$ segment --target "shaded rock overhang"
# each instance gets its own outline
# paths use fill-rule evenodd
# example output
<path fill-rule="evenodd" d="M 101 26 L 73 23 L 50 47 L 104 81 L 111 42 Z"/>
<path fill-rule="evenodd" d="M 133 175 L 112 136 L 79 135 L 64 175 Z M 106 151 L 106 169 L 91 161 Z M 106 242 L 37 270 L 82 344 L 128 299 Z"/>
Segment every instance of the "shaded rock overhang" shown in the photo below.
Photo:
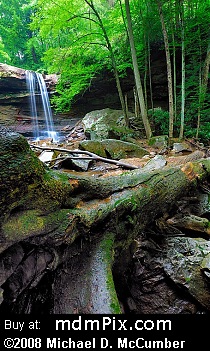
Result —
<path fill-rule="evenodd" d="M 27 70 L 2 63 L 0 63 L 0 94 L 5 94 L 25 92 L 27 90 L 26 83 L 26 72 Z M 44 77 L 46 84 L 49 89 L 53 89 L 57 82 L 58 78 L 59 77 L 55 74 L 50 74 L 52 75 L 44 75 Z"/>

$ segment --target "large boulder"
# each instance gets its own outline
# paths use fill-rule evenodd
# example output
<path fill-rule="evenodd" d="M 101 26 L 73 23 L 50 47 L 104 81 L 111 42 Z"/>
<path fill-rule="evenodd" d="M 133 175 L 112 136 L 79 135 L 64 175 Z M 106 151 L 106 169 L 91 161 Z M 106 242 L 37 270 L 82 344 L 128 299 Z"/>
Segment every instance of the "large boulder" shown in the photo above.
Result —
<path fill-rule="evenodd" d="M 145 149 L 136 144 L 114 139 L 106 139 L 101 141 L 95 140 L 88 140 L 80 142 L 79 147 L 83 150 L 95 153 L 99 156 L 118 160 L 122 158 L 127 158 L 134 157 L 141 158 L 145 155 L 149 154 L 149 152 Z"/>
<path fill-rule="evenodd" d="M 137 250 L 134 255 L 132 277 L 129 289 L 131 295 L 128 300 L 129 307 L 136 313 L 147 314 L 161 313 L 182 314 L 187 314 L 202 313 L 210 310 L 210 293 L 209 289 L 210 271 L 210 256 L 209 252 L 210 248 L 209 241 L 203 238 L 198 237 L 194 238 L 182 236 L 171 236 L 171 233 L 165 232 L 165 237 L 161 239 L 156 237 L 154 242 L 154 235 L 151 239 L 139 237 L 138 246 Z"/>
<path fill-rule="evenodd" d="M 167 238 L 168 249 L 164 263 L 164 270 L 167 275 L 177 286 L 181 287 L 186 291 L 203 306 L 209 310 L 210 310 L 210 295 L 209 291 L 210 273 L 210 245 L 209 241 L 202 238 L 177 237 L 175 238 Z"/>
<path fill-rule="evenodd" d="M 83 123 L 84 129 L 86 136 L 92 140 L 100 140 L 113 138 L 114 139 L 119 139 L 124 136 L 128 135 L 132 132 L 126 126 L 125 118 L 122 110 L 115 110 L 108 108 L 105 109 L 92 111 L 86 114 L 82 121 Z M 128 114 L 130 118 L 134 115 L 131 113 Z"/>
<path fill-rule="evenodd" d="M 79 148 L 82 150 L 86 151 L 91 152 L 101 157 L 107 157 L 104 146 L 101 141 L 97 140 L 84 140 L 79 143 Z"/>
<path fill-rule="evenodd" d="M 163 149 L 161 148 L 166 148 L 168 145 L 168 136 L 166 135 L 161 135 L 159 136 L 154 136 L 149 139 L 148 144 L 148 145 L 153 147 L 156 148 Z"/>
<path fill-rule="evenodd" d="M 108 156 L 109 156 L 113 159 L 118 159 L 130 157 L 136 157 L 140 158 L 150 153 L 145 149 L 141 147 L 136 144 L 131 143 L 122 141 L 120 140 L 107 139 L 102 141 L 102 144 L 104 147 Z"/>
<path fill-rule="evenodd" d="M 0 223 L 2 218 L 5 218 L 11 211 L 14 212 L 19 208 L 23 206 L 23 199 L 26 193 L 28 195 L 28 187 L 32 187 L 39 183 L 44 173 L 44 168 L 42 163 L 38 160 L 30 149 L 28 142 L 22 135 L 12 132 L 5 128 L 0 127 L 0 160 L 1 164 L 0 177 L 0 194 L 1 192 L 0 204 L 1 208 Z"/>

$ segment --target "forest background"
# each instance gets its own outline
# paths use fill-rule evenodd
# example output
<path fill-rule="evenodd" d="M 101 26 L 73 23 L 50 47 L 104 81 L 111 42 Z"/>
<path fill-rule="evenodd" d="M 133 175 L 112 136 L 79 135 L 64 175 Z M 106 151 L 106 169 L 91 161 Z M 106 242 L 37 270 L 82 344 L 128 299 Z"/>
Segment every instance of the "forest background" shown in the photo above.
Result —
<path fill-rule="evenodd" d="M 126 118 L 127 114 L 126 100 L 121 87 L 121 79 L 126 76 L 128 70 L 133 70 L 135 81 L 135 94 L 140 111 L 145 131 L 146 137 L 150 137 L 156 124 L 160 125 L 160 132 L 172 138 L 194 137 L 205 143 L 209 143 L 210 136 L 209 75 L 210 53 L 210 0 L 74 0 L 2 0 L 0 4 L 0 62 L 44 73 L 56 73 L 59 77 L 59 81 L 56 87 L 57 92 L 52 99 L 52 104 L 57 111 L 69 111 L 77 96 L 85 92 L 91 85 L 95 77 L 105 72 L 112 72 L 115 79 L 121 105 Z M 151 71 L 151 52 L 153 47 L 165 51 L 166 69 L 168 85 L 168 110 L 154 109 L 153 100 L 153 85 Z"/>

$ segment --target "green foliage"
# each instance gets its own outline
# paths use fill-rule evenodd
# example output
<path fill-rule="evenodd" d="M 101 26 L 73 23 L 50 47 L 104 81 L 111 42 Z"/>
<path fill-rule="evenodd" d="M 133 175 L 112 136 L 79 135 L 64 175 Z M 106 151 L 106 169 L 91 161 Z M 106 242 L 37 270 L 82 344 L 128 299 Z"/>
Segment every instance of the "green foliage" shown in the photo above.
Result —
<path fill-rule="evenodd" d="M 50 47 L 45 53 L 43 62 L 48 71 L 59 73 L 60 77 L 57 87 L 57 93 L 52 101 L 58 111 L 69 110 L 71 104 L 77 97 L 77 95 L 83 93 L 90 85 L 94 77 L 103 69 L 111 67 L 110 62 L 110 51 L 105 30 L 108 32 L 111 27 L 105 14 L 109 13 L 109 5 L 105 2 L 97 2 L 95 11 L 83 0 L 76 2 L 71 0 L 58 1 L 52 4 L 51 1 L 44 1 L 38 0 L 37 7 L 36 17 L 33 18 L 33 22 L 31 28 L 34 30 L 39 30 L 40 39 L 47 43 Z M 117 41 L 116 35 L 113 35 L 113 41 Z M 121 67 L 121 70 L 126 69 Z M 116 45 L 114 50 L 118 47 Z"/>
<path fill-rule="evenodd" d="M 152 111 L 153 110 L 149 110 L 148 114 L 150 119 L 153 126 L 155 136 L 156 135 L 166 135 L 168 134 L 169 120 L 169 112 L 167 111 L 165 111 L 160 108 L 156 108 Z"/>
<path fill-rule="evenodd" d="M 9 56 L 5 51 L 5 47 L 2 41 L 1 36 L 0 39 L 0 62 L 5 62 L 5 63 L 10 61 L 10 57 Z"/>
<path fill-rule="evenodd" d="M 4 44 L 4 52 L 7 54 L 3 56 L 3 61 L 18 67 L 21 67 L 31 69 L 35 69 L 40 66 L 40 58 L 44 52 L 40 53 L 41 44 L 35 48 L 32 44 L 29 44 L 32 37 L 34 37 L 34 33 L 29 29 L 30 18 L 33 13 L 33 3 L 29 0 L 11 0 L 9 1 L 0 1 L 0 17 L 1 15 L 0 27 L 1 37 Z M 39 55 L 36 51 L 37 47 L 39 50 Z"/>
<path fill-rule="evenodd" d="M 94 65 L 94 64 L 87 66 L 78 61 L 77 65 L 72 66 L 72 69 L 68 71 L 63 71 L 61 77 L 57 86 L 57 95 L 53 96 L 52 103 L 54 104 L 57 111 L 69 111 L 72 103 L 77 97 L 80 93 L 85 91 L 91 84 L 92 80 L 98 71 L 99 69 L 98 65 Z"/>
<path fill-rule="evenodd" d="M 198 137 L 199 141 L 203 142 L 205 145 L 209 145 L 210 135 L 210 126 L 209 122 L 203 122 L 199 130 Z M 189 126 L 187 126 L 186 129 L 185 136 L 188 137 L 194 137 L 196 136 L 197 128 Z"/>
<path fill-rule="evenodd" d="M 68 111 L 77 98 L 89 88 L 97 75 L 106 70 L 113 71 L 113 58 L 121 78 L 126 77 L 128 70 L 132 70 L 132 63 L 128 37 L 126 26 L 125 5 L 123 1 L 92 0 L 11 0 L 9 1 L 0 1 L 0 34 L 0 61 L 16 66 L 47 73 L 56 73 L 60 76 L 57 91 L 53 98 L 53 104 L 58 111 Z M 186 136 L 196 136 L 198 114 L 201 113 L 201 123 L 199 133 L 199 139 L 208 143 L 209 133 L 209 85 L 206 93 L 202 86 L 202 80 L 206 55 L 209 42 L 210 4 L 209 0 L 183 0 L 186 62 L 185 119 L 184 132 Z M 156 0 L 131 0 L 130 5 L 134 38 L 140 72 L 148 91 L 149 83 L 149 77 L 150 49 L 155 47 L 157 55 L 159 49 L 164 49 L 162 29 Z M 171 54 L 176 50 L 177 63 L 177 83 L 181 81 L 180 51 L 182 42 L 180 19 L 181 14 L 180 7 L 181 1 L 161 1 Z M 149 113 L 155 134 L 168 134 L 169 120 L 168 112 L 155 109 L 153 114 Z M 177 116 L 175 116 L 174 135 L 179 136 L 181 100 L 181 87 L 177 85 L 176 89 L 177 95 Z M 152 75 L 151 84 L 154 84 Z"/>

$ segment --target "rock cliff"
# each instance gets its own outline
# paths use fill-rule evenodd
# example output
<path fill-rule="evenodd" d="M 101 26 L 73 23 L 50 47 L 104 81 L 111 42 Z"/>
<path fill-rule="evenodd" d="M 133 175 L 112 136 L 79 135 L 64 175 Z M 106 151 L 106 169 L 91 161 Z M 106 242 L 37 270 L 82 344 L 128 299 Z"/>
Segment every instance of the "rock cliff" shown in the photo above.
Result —
<path fill-rule="evenodd" d="M 12 66 L 6 64 L 0 63 L 0 125 L 13 127 L 14 131 L 26 131 L 31 128 L 30 125 L 30 108 L 28 99 L 29 95 L 26 84 L 26 70 Z M 52 91 L 57 81 L 56 75 L 46 75 L 44 77 L 48 90 Z"/>

